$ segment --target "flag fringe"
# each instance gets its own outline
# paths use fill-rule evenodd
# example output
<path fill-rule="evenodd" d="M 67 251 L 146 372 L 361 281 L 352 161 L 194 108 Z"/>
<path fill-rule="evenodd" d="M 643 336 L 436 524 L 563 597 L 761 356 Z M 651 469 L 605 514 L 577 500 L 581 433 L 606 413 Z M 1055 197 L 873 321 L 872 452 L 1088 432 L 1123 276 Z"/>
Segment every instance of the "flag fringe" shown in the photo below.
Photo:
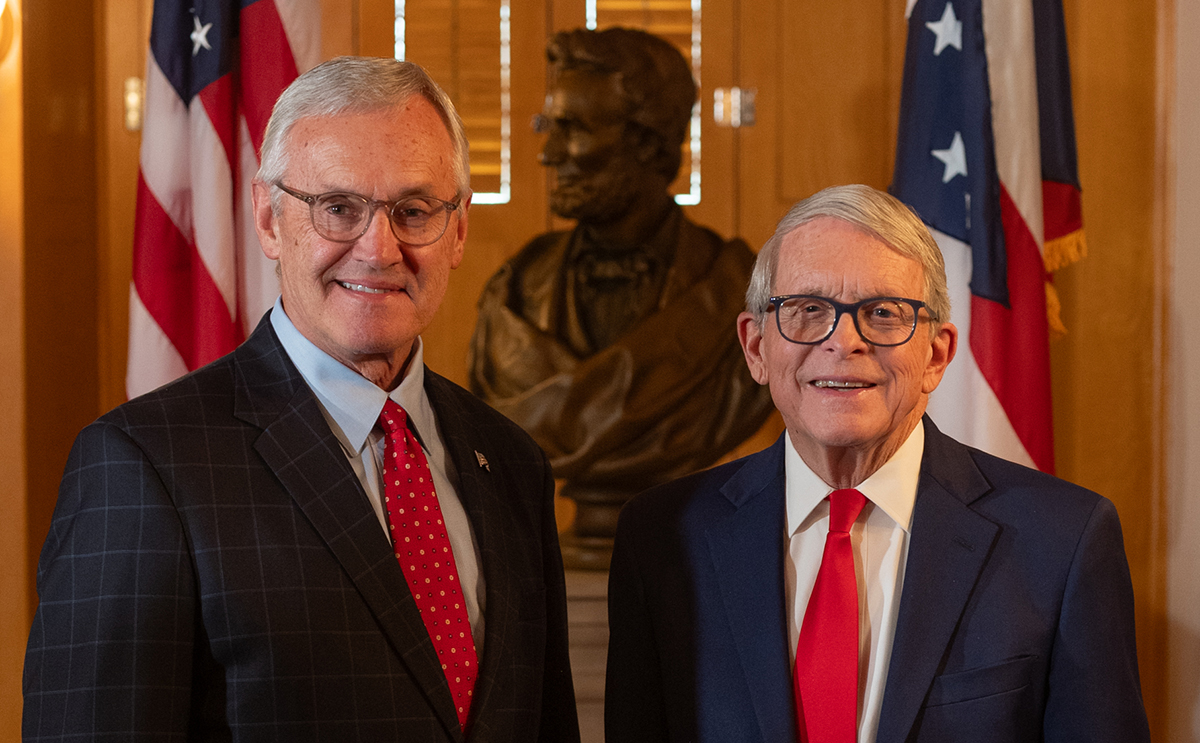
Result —
<path fill-rule="evenodd" d="M 1048 329 L 1051 340 L 1057 340 L 1067 336 L 1067 330 L 1061 318 L 1061 303 L 1055 287 L 1050 281 L 1044 283 L 1045 288 Z"/>
<path fill-rule="evenodd" d="M 1081 260 L 1087 255 L 1087 246 L 1083 228 L 1045 242 L 1043 249 L 1043 262 L 1047 272 L 1052 273 Z M 1061 303 L 1054 285 L 1048 280 L 1045 284 L 1047 319 L 1050 338 L 1055 341 L 1066 336 L 1067 330 L 1061 316 Z"/>
<path fill-rule="evenodd" d="M 1087 246 L 1083 228 L 1045 242 L 1043 249 L 1043 261 L 1047 271 L 1053 273 L 1086 257 L 1087 253 Z"/>

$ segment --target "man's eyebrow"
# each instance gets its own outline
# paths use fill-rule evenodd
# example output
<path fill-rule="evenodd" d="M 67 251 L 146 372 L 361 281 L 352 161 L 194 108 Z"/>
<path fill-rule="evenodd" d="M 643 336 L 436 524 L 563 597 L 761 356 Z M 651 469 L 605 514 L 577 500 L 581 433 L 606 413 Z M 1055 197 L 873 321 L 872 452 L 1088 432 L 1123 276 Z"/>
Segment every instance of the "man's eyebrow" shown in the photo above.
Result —
<path fill-rule="evenodd" d="M 891 292 L 884 290 L 876 290 L 859 293 L 854 293 L 853 298 L 849 300 L 842 300 L 837 298 L 834 293 L 818 290 L 798 290 L 786 292 L 777 292 L 774 294 L 779 296 L 792 295 L 817 297 L 851 304 L 857 302 L 873 299 L 889 297 L 898 297 L 903 298 L 907 296 L 902 293 Z"/>
<path fill-rule="evenodd" d="M 432 184 L 417 184 L 381 200 L 388 201 L 395 201 L 416 196 L 422 196 L 434 198 L 441 198 L 435 195 Z M 313 195 L 335 194 L 341 194 L 357 196 L 369 200 L 374 200 L 374 198 L 351 188 L 339 186 L 329 186 L 317 191 Z M 455 190 L 454 197 L 459 195 Z"/>

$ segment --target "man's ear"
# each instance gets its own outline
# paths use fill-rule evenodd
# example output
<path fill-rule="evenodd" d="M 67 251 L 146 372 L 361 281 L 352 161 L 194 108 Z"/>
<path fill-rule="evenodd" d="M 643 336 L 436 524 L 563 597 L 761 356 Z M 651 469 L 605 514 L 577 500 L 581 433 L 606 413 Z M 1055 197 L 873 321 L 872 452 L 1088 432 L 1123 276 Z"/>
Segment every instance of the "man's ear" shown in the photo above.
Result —
<path fill-rule="evenodd" d="M 454 242 L 452 249 L 450 268 L 455 269 L 460 265 L 464 255 L 465 243 L 468 232 L 468 220 L 473 194 L 469 189 L 459 208 L 457 216 L 454 220 Z"/>
<path fill-rule="evenodd" d="M 261 248 L 268 259 L 278 260 L 280 255 L 280 237 L 278 233 L 277 219 L 272 209 L 270 195 L 270 186 L 255 179 L 252 183 L 252 208 L 255 228 Z"/>
<path fill-rule="evenodd" d="M 748 312 L 742 312 L 737 319 L 737 332 L 747 365 L 753 379 L 761 385 L 767 384 L 769 380 L 766 361 L 763 355 L 763 335 L 760 329 L 758 318 Z"/>
<path fill-rule="evenodd" d="M 931 354 L 924 373 L 922 383 L 922 392 L 927 394 L 932 392 L 939 384 L 949 364 L 954 358 L 957 348 L 958 332 L 956 326 L 948 322 L 943 324 L 937 329 L 931 341 Z"/>
<path fill-rule="evenodd" d="M 631 133 L 627 140 L 633 151 L 638 162 L 644 164 L 652 163 L 664 149 L 662 138 L 656 132 L 641 126 L 629 125 L 628 129 Z"/>

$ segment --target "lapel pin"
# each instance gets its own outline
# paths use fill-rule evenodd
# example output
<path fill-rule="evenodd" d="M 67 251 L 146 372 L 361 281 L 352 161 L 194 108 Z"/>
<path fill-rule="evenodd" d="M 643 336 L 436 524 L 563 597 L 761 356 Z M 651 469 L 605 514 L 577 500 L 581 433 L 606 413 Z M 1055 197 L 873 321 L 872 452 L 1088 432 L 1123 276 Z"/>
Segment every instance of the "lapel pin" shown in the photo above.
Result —
<path fill-rule="evenodd" d="M 490 472 L 490 467 L 488 461 L 484 455 L 476 449 L 475 453 L 478 463 L 479 467 L 484 469 Z"/>

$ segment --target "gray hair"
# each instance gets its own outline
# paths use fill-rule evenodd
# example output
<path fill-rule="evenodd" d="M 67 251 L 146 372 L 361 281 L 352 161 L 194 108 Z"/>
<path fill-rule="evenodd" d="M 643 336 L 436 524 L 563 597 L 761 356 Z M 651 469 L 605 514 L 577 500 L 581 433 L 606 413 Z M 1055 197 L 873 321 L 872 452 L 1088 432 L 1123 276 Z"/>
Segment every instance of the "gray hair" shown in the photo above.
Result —
<path fill-rule="evenodd" d="M 658 142 L 655 169 L 673 180 L 681 164 L 681 153 L 697 94 L 697 87 L 689 64 L 680 51 L 664 39 L 637 29 L 621 27 L 613 27 L 599 31 L 577 29 L 555 33 L 547 45 L 547 59 L 557 75 L 568 70 L 582 70 L 597 74 L 616 76 L 626 103 L 628 120 L 653 134 Z"/>
<path fill-rule="evenodd" d="M 772 291 L 781 245 L 788 234 L 807 223 L 821 217 L 832 217 L 846 222 L 882 242 L 900 254 L 917 260 L 924 270 L 924 301 L 934 323 L 946 323 L 950 317 L 950 304 L 943 256 L 927 227 L 911 209 L 893 196 L 865 185 L 844 185 L 827 188 L 794 205 L 779 222 L 773 235 L 764 245 L 757 257 L 746 294 L 746 310 L 755 316 L 761 326 Z"/>
<path fill-rule="evenodd" d="M 343 56 L 324 62 L 300 76 L 288 86 L 275 103 L 263 140 L 258 180 L 271 184 L 281 179 L 288 165 L 287 136 L 300 119 L 377 112 L 398 106 L 414 95 L 422 96 L 431 103 L 445 124 L 456 154 L 454 165 L 457 188 L 461 196 L 469 187 L 469 158 L 468 145 L 462 121 L 449 97 L 421 67 L 411 62 L 387 58 Z M 273 209 L 278 212 L 279 192 L 273 189 L 271 196 Z"/>

